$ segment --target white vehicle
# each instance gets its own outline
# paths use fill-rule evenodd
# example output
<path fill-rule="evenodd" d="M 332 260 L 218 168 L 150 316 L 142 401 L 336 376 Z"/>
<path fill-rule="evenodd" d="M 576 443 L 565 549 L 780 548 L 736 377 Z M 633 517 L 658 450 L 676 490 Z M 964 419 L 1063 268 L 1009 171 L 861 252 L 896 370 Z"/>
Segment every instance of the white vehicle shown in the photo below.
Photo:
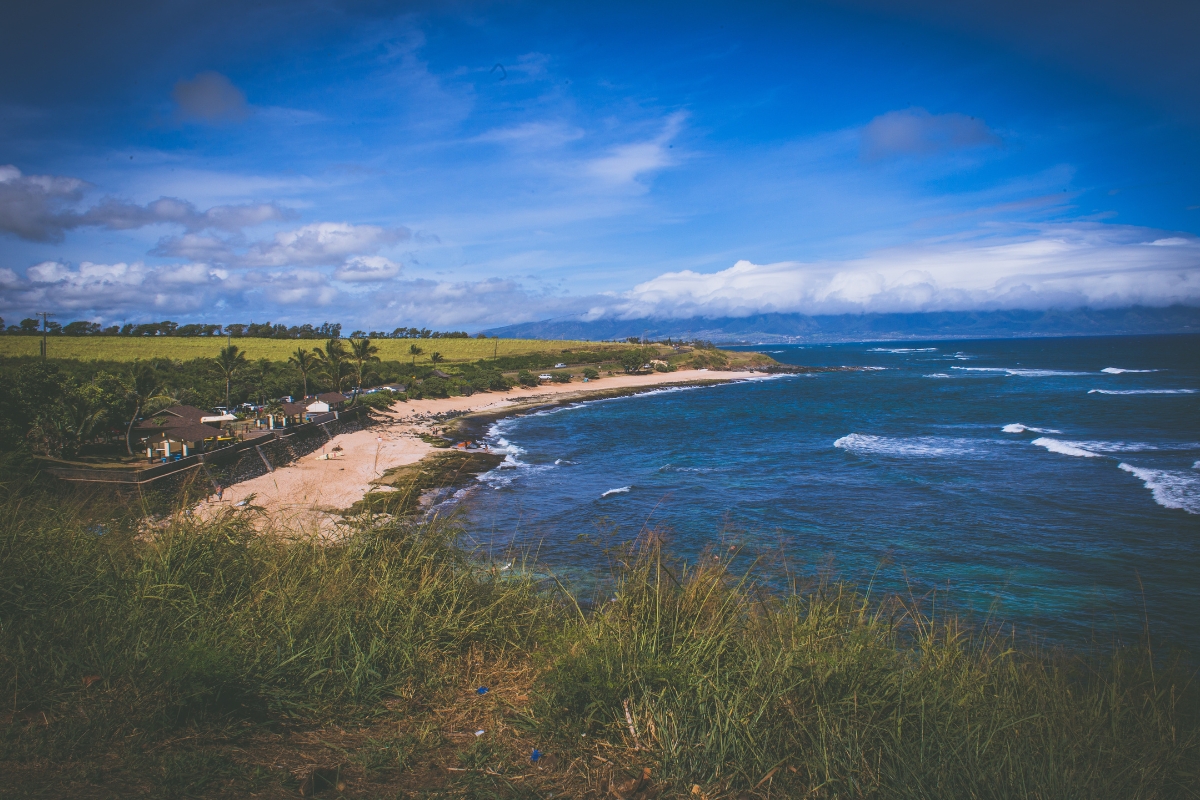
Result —
<path fill-rule="evenodd" d="M 548 374 L 541 374 L 538 376 L 539 380 L 550 380 L 552 379 L 552 375 Z"/>
<path fill-rule="evenodd" d="M 557 369 L 561 368 L 565 368 L 567 365 L 564 363 L 558 363 L 553 366 Z"/>

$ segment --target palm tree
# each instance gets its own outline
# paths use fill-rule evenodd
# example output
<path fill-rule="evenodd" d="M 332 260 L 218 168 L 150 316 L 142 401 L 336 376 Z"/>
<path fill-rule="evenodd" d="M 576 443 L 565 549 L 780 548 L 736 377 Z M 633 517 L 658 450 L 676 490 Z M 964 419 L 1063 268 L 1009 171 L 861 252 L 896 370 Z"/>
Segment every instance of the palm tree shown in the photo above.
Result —
<path fill-rule="evenodd" d="M 307 379 L 308 373 L 316 367 L 320 359 L 317 353 L 313 353 L 303 348 L 298 348 L 287 361 L 296 366 L 301 373 L 303 384 L 304 397 L 308 397 L 307 384 Z"/>
<path fill-rule="evenodd" d="M 365 365 L 370 362 L 379 362 L 378 347 L 372 344 L 368 337 L 350 338 L 351 352 L 351 357 L 357 364 L 357 382 L 356 393 L 361 390 L 364 378 Z"/>
<path fill-rule="evenodd" d="M 316 347 L 316 353 L 324 365 L 324 373 L 335 383 L 337 391 L 342 391 L 346 379 L 350 377 L 352 368 L 347 361 L 347 354 L 342 340 L 335 338 L 331 338 L 326 343 L 324 350 Z"/>
<path fill-rule="evenodd" d="M 423 352 L 423 349 L 419 347 L 415 344 L 411 344 L 409 350 L 409 351 L 413 358 L 412 364 L 415 368 L 415 357 Z"/>
<path fill-rule="evenodd" d="M 436 364 L 440 363 L 444 361 L 444 357 L 438 352 L 433 352 L 430 357 L 431 363 Z"/>
<path fill-rule="evenodd" d="M 213 360 L 218 370 L 223 376 L 225 380 L 225 406 L 227 410 L 230 403 L 230 385 L 233 378 L 247 363 L 245 353 L 240 351 L 236 345 L 231 344 L 219 350 L 219 355 Z"/>
<path fill-rule="evenodd" d="M 259 385 L 259 395 L 260 405 L 265 405 L 267 392 L 265 387 L 271 376 L 272 366 L 272 362 L 266 358 L 260 358 L 255 363 L 255 371 L 254 376 Z"/>
<path fill-rule="evenodd" d="M 170 399 L 163 396 L 163 388 L 156 373 L 148 364 L 136 364 L 128 382 L 125 386 L 125 397 L 131 411 L 126 434 L 127 453 L 132 457 L 131 436 L 132 427 L 144 411 L 148 410 L 152 404 Z"/>

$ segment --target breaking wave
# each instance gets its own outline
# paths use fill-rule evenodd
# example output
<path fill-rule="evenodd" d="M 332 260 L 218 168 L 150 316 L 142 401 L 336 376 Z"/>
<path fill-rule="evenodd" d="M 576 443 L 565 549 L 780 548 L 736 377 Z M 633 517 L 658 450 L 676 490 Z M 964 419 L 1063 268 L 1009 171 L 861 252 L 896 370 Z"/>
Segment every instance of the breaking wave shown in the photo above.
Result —
<path fill-rule="evenodd" d="M 630 486 L 626 486 L 624 487 L 616 488 L 605 491 L 600 496 L 602 499 L 613 495 L 630 492 L 632 487 Z"/>
<path fill-rule="evenodd" d="M 1160 371 L 1156 369 L 1128 369 L 1111 367 L 1107 367 L 1101 370 L 1102 373 L 1113 374 L 1136 373 L 1150 373 Z"/>
<path fill-rule="evenodd" d="M 1121 462 L 1119 468 L 1134 475 L 1142 481 L 1146 488 L 1150 490 L 1156 503 L 1166 508 L 1182 510 L 1190 514 L 1200 514 L 1200 478 L 1184 472 L 1140 468 Z"/>
<path fill-rule="evenodd" d="M 1069 456 L 1092 458 L 1098 457 L 1102 457 L 1101 454 L 1085 449 L 1074 444 L 1046 437 L 1041 437 L 1032 441 L 1031 444 L 1042 447 L 1051 452 Z"/>
<path fill-rule="evenodd" d="M 868 352 L 875 352 L 895 354 L 920 353 L 927 352 L 936 352 L 938 348 L 934 348 L 873 348 Z"/>
<path fill-rule="evenodd" d="M 1002 432 L 1014 434 L 1022 433 L 1027 431 L 1037 433 L 1061 434 L 1062 431 L 1054 429 L 1046 429 L 1028 426 L 1018 423 L 1012 423 L 1006 425 L 1001 428 Z"/>
<path fill-rule="evenodd" d="M 1006 368 L 964 367 L 955 366 L 950 369 L 978 372 L 1002 373 L 1009 376 L 1032 377 L 1084 376 L 1090 375 L 1095 373 L 1071 371 L 1066 371 L 1042 369 Z"/>
<path fill-rule="evenodd" d="M 935 378 L 944 379 L 951 378 L 950 374 L 942 373 L 933 373 L 922 376 L 928 378 Z"/>
<path fill-rule="evenodd" d="M 1195 394 L 1197 390 L 1189 389 L 1153 389 L 1119 390 L 1091 389 L 1087 394 L 1122 395 L 1165 395 L 1188 394 Z"/>
<path fill-rule="evenodd" d="M 973 453 L 975 449 L 970 441 L 934 437 L 895 438 L 853 433 L 838 439 L 833 443 L 834 447 L 859 454 L 878 455 L 897 457 L 935 457 L 958 456 Z"/>

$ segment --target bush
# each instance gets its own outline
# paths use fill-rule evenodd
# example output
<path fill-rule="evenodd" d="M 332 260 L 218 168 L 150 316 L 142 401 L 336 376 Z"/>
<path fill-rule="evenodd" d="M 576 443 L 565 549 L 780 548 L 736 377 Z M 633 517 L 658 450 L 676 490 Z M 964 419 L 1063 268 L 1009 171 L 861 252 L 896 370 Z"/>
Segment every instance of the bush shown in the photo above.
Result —
<path fill-rule="evenodd" d="M 361 395 L 356 399 L 358 403 L 372 409 L 381 410 L 388 410 L 396 401 L 398 396 L 387 390 L 380 391 Z"/>
<path fill-rule="evenodd" d="M 598 378 L 600 373 L 595 368 L 587 367 L 582 370 L 582 375 L 589 380 L 594 380 Z"/>
<path fill-rule="evenodd" d="M 552 374 L 552 381 L 556 383 L 569 383 L 571 379 L 571 375 L 569 373 L 557 372 Z"/>
<path fill-rule="evenodd" d="M 530 388 L 538 386 L 540 382 L 538 378 L 527 370 L 521 370 L 517 377 L 518 382 L 522 387 Z"/>

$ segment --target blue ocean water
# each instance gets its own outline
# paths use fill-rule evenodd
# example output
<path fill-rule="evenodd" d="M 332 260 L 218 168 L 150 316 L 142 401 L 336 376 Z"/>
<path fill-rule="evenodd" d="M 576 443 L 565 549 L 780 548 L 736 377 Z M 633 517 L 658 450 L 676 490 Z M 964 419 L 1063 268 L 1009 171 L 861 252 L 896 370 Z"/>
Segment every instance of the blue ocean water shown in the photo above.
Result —
<path fill-rule="evenodd" d="M 649 526 L 664 535 L 672 552 L 692 560 L 735 544 L 804 573 L 830 569 L 840 578 L 904 593 L 941 588 L 959 609 L 994 614 L 1054 639 L 1139 631 L 1148 617 L 1152 632 L 1197 650 L 1200 629 L 1200 335 L 760 347 L 782 363 L 816 366 L 853 366 L 867 369 L 779 377 L 711 387 L 671 390 L 546 410 L 500 421 L 488 432 L 493 445 L 509 449 L 508 463 L 483 477 L 460 508 L 471 534 L 485 549 L 533 549 L 542 562 L 566 572 L 587 571 L 604 561 L 596 544 L 579 537 L 630 539 Z"/>

